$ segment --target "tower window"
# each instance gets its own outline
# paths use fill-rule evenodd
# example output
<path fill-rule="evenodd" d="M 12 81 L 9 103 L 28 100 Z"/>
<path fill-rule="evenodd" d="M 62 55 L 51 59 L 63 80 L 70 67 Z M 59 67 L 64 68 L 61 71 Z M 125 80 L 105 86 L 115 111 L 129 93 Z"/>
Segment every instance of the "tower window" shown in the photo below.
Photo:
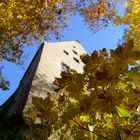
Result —
<path fill-rule="evenodd" d="M 73 58 L 78 64 L 79 62 L 79 60 L 74 57 Z"/>
<path fill-rule="evenodd" d="M 69 72 L 70 71 L 70 67 L 64 63 L 62 61 L 61 65 L 62 71 Z"/>
<path fill-rule="evenodd" d="M 73 53 L 77 55 L 79 54 L 77 52 L 73 50 Z"/>
<path fill-rule="evenodd" d="M 63 51 L 66 55 L 70 55 L 69 54 L 67 51 L 63 50 Z"/>
<path fill-rule="evenodd" d="M 74 45 L 73 48 L 76 48 Z"/>

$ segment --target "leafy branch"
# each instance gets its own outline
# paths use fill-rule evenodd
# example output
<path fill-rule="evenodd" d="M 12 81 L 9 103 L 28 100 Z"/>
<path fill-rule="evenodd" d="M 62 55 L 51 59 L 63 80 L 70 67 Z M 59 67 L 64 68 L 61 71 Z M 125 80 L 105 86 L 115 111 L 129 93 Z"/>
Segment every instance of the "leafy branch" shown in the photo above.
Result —
<path fill-rule="evenodd" d="M 137 121 L 137 124 L 131 129 L 129 134 L 126 136 L 125 140 L 127 140 L 127 139 L 130 135 L 133 130 L 140 124 L 140 120 L 138 123 Z"/>
<path fill-rule="evenodd" d="M 118 125 L 117 127 L 117 132 L 120 140 L 122 140 L 119 129 Z"/>
<path fill-rule="evenodd" d="M 81 125 L 75 120 L 70 116 L 67 115 L 68 119 L 69 118 L 74 122 L 82 129 L 94 134 L 96 134 L 96 135 L 105 139 L 108 140 L 108 138 L 97 133 L 93 131 L 91 131 L 83 126 Z M 62 110 L 63 109 L 59 109 L 61 108 L 55 106 L 57 109 L 64 113 Z"/>

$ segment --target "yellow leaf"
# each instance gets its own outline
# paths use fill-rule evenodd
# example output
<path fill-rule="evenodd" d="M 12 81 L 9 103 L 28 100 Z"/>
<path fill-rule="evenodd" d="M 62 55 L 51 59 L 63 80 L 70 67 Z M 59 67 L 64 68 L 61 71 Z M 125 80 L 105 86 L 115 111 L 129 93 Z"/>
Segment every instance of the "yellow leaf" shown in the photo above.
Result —
<path fill-rule="evenodd" d="M 119 89 L 120 89 L 124 90 L 127 86 L 128 84 L 121 81 L 118 83 Z"/>
<path fill-rule="evenodd" d="M 119 107 L 116 107 L 116 109 L 118 113 L 119 116 L 122 117 L 129 117 L 130 115 L 130 113 L 126 110 Z"/>

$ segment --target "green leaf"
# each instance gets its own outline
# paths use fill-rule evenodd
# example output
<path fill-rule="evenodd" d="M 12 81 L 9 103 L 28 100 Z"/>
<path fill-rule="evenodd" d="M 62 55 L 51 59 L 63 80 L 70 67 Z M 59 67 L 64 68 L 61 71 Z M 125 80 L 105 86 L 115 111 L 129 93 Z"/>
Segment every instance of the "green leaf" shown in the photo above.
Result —
<path fill-rule="evenodd" d="M 90 117 L 87 115 L 81 115 L 80 118 L 80 120 L 86 122 L 90 122 Z"/>
<path fill-rule="evenodd" d="M 116 109 L 118 113 L 119 116 L 122 117 L 129 117 L 130 115 L 130 113 L 126 110 L 119 107 L 116 107 Z"/>

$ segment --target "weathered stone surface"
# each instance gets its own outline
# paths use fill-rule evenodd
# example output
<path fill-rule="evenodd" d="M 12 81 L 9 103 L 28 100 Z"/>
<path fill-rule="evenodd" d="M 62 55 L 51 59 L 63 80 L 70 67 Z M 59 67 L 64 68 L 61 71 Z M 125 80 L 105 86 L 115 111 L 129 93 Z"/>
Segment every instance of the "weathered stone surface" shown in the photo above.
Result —
<path fill-rule="evenodd" d="M 78 41 L 68 41 L 66 42 L 44 42 L 44 46 L 40 61 L 35 75 L 33 80 L 31 89 L 26 106 L 32 105 L 31 104 L 31 97 L 33 96 L 42 97 L 42 98 L 46 97 L 48 92 L 53 92 L 55 87 L 54 86 L 53 84 L 52 84 L 55 79 L 55 77 L 60 77 L 60 75 L 63 70 L 67 70 L 68 68 L 73 69 L 80 73 L 84 72 L 83 71 L 83 64 L 80 59 L 80 55 L 87 53 Z"/>
<path fill-rule="evenodd" d="M 29 93 L 32 83 L 32 81 L 34 77 L 38 64 L 39 63 L 43 48 L 43 43 L 38 50 L 29 66 L 21 80 L 17 89 L 16 90 L 11 96 L 4 104 L 0 106 L 0 120 L 11 118 L 10 116 L 11 116 L 22 113 L 23 110 L 25 106 Z"/>

